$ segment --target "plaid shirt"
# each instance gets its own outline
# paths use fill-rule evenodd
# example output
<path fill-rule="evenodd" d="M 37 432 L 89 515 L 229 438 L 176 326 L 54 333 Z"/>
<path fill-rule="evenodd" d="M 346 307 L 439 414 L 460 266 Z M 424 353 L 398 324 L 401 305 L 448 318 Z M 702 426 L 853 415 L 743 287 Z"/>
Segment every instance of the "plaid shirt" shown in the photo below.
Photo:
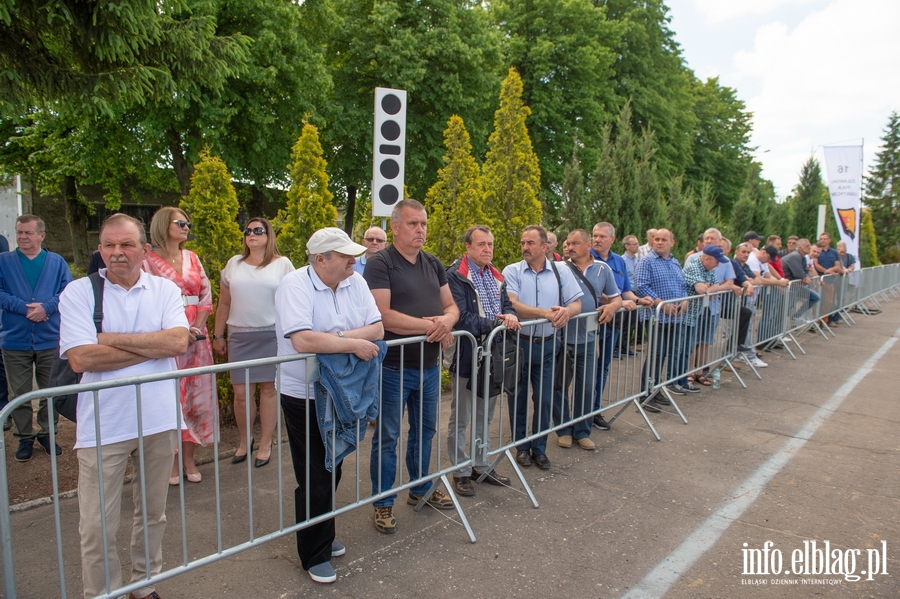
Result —
<path fill-rule="evenodd" d="M 705 283 L 709 285 L 717 284 L 717 278 L 714 270 L 707 270 L 699 259 L 688 261 L 684 267 L 683 272 L 689 295 L 699 295 L 694 286 L 698 283 Z M 689 300 L 687 311 L 685 315 L 685 323 L 689 326 L 694 326 L 697 320 L 697 316 L 701 311 L 704 305 L 704 298 Z"/>
<path fill-rule="evenodd" d="M 639 297 L 650 297 L 651 299 L 672 300 L 686 297 L 686 285 L 681 266 L 678 260 L 671 254 L 666 258 L 661 257 L 653 250 L 649 255 L 638 262 L 635 275 L 634 290 Z M 662 323 L 676 323 L 681 321 L 679 316 L 673 317 L 661 313 L 660 318 Z M 646 320 L 646 310 L 641 312 Z"/>
<path fill-rule="evenodd" d="M 496 319 L 498 315 L 502 313 L 500 301 L 500 294 L 498 284 L 489 266 L 482 268 L 478 267 L 467 255 L 466 257 L 468 264 L 470 277 L 485 313 L 485 318 L 492 319 Z"/>

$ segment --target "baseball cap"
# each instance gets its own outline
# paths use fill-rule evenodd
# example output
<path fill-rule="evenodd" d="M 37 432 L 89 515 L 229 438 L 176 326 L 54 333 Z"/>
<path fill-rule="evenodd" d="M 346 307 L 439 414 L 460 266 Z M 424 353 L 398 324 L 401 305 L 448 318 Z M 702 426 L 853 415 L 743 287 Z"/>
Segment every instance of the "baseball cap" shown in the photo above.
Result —
<path fill-rule="evenodd" d="M 769 254 L 770 258 L 771 259 L 775 259 L 778 255 L 778 250 L 775 246 L 771 245 L 767 245 L 764 249 Z"/>
<path fill-rule="evenodd" d="M 743 241 L 747 241 L 754 240 L 761 241 L 762 239 L 763 238 L 754 231 L 749 231 L 743 235 Z"/>
<path fill-rule="evenodd" d="M 365 253 L 367 248 L 352 241 L 344 230 L 334 227 L 328 227 L 316 231 L 307 241 L 307 252 L 309 255 L 320 254 L 333 251 L 352 256 L 356 256 Z"/>
<path fill-rule="evenodd" d="M 725 263 L 729 262 L 728 258 L 724 254 L 722 248 L 716 245 L 706 245 L 702 251 L 706 255 L 716 258 L 719 263 Z"/>

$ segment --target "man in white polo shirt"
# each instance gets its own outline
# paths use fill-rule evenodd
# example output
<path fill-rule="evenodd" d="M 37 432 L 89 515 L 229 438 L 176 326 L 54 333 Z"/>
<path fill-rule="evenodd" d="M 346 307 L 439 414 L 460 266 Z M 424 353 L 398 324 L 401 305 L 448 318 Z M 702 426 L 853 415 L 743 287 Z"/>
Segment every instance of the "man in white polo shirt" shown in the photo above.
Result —
<path fill-rule="evenodd" d="M 351 241 L 343 230 L 332 227 L 316 231 L 307 242 L 310 264 L 285 276 L 280 283 L 275 295 L 278 356 L 306 353 L 327 354 L 353 354 L 364 361 L 370 361 L 380 353 L 374 342 L 384 337 L 382 319 L 374 298 L 362 276 L 354 272 L 355 256 L 363 253 L 366 248 Z M 307 381 L 307 360 L 298 360 L 282 364 L 278 388 L 290 445 L 297 487 L 295 491 L 295 515 L 298 523 L 332 510 L 333 497 L 341 478 L 341 460 L 334 457 L 334 484 L 332 489 L 332 472 L 327 467 L 327 444 L 332 442 L 331 435 L 323 441 L 316 412 L 318 397 L 313 383 Z M 336 581 L 336 574 L 330 562 L 331 558 L 345 553 L 345 547 L 335 540 L 335 522 L 332 518 L 297 531 L 297 549 L 303 567 L 315 582 L 328 583 Z M 360 400 L 377 402 L 377 391 Z"/>
<path fill-rule="evenodd" d="M 161 543 L 166 524 L 165 513 L 169 476 L 176 445 L 180 404 L 173 381 L 162 381 L 140 385 L 140 405 L 133 385 L 99 391 L 96 414 L 93 392 L 79 394 L 75 448 L 79 464 L 78 491 L 84 597 L 92 597 L 122 587 L 121 569 L 116 546 L 116 535 L 120 518 L 123 483 L 129 456 L 135 466 L 132 487 L 134 511 L 131 551 L 132 582 L 160 572 L 162 565 Z M 104 280 L 102 332 L 97 332 L 93 318 L 95 305 L 91 280 L 86 277 L 70 283 L 60 297 L 60 355 L 68 359 L 72 370 L 83 373 L 83 383 L 178 370 L 173 356 L 185 354 L 189 343 L 189 331 L 179 288 L 171 281 L 142 272 L 141 264 L 150 249 L 142 223 L 129 216 L 116 213 L 105 220 L 101 228 L 99 250 L 107 268 L 98 272 Z M 130 593 L 128 599 L 159 598 L 152 584 Z M 107 590 L 104 560 L 104 541 L 108 548 L 110 586 Z M 99 493 L 99 470 L 102 466 L 105 509 L 101 507 Z M 106 537 L 102 535 L 101 516 L 106 515 Z M 144 555 L 145 534 L 148 538 L 149 555 Z M 98 464 L 96 446 L 100 444 L 102 461 Z M 143 526 L 142 508 L 146 508 L 147 528 Z M 143 441 L 143 453 L 139 452 L 139 436 Z M 137 418 L 138 406 L 141 411 L 140 427 Z M 95 430 L 99 419 L 99 439 Z"/>

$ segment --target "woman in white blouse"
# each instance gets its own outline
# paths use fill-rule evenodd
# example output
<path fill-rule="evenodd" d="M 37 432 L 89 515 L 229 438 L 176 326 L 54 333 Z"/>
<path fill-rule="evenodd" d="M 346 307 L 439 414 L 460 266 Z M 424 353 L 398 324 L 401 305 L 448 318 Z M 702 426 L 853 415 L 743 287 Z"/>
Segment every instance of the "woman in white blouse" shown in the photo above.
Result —
<path fill-rule="evenodd" d="M 276 356 L 275 311 L 275 292 L 282 278 L 295 269 L 289 259 L 278 254 L 273 226 L 265 218 L 252 218 L 244 230 L 243 254 L 231 258 L 222 272 L 218 307 L 216 311 L 213 349 L 233 362 Z M 278 405 L 275 384 L 275 365 L 249 368 L 249 381 L 247 369 L 240 368 L 230 372 L 234 391 L 234 412 L 240 435 L 240 444 L 232 460 L 236 464 L 245 461 L 249 452 L 253 452 L 253 441 L 247 446 L 249 433 L 256 418 L 255 387 L 259 386 L 260 441 L 254 464 L 256 468 L 264 466 L 270 461 L 273 435 L 276 426 Z M 249 391 L 250 400 L 248 421 L 246 399 Z"/>

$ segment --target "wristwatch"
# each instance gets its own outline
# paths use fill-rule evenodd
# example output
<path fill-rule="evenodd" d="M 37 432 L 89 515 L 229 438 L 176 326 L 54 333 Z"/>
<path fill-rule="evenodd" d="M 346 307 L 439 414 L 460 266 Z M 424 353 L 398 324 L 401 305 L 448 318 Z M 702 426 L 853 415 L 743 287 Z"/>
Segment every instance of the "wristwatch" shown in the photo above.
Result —
<path fill-rule="evenodd" d="M 222 335 L 213 334 L 212 337 L 213 340 L 222 339 L 226 339 L 226 337 L 224 334 Z"/>
<path fill-rule="evenodd" d="M 345 338 L 345 336 L 342 331 L 337 331 L 337 335 L 341 338 Z"/>

